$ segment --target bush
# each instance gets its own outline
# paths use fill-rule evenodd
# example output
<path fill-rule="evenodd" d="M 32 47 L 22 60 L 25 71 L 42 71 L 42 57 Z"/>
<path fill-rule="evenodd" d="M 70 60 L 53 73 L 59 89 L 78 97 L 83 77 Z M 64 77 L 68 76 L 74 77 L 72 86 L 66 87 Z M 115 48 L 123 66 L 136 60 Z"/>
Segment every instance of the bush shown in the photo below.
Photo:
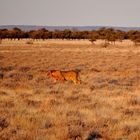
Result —
<path fill-rule="evenodd" d="M 28 44 L 33 44 L 34 43 L 33 40 L 29 40 L 25 43 Z"/>
<path fill-rule="evenodd" d="M 140 46 L 140 38 L 137 38 L 133 40 L 133 41 L 135 45 L 136 46 Z"/>
<path fill-rule="evenodd" d="M 96 40 L 97 39 L 92 37 L 92 38 L 88 40 L 93 44 Z"/>
<path fill-rule="evenodd" d="M 109 46 L 111 44 L 107 42 L 106 41 L 103 45 L 102 43 L 102 47 L 105 48 Z"/>

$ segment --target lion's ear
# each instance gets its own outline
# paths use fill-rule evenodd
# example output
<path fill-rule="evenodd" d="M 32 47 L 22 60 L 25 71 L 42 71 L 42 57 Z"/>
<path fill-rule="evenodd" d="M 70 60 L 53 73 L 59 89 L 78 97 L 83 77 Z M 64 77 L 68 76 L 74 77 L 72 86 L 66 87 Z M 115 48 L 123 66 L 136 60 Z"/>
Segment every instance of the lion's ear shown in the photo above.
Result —
<path fill-rule="evenodd" d="M 51 71 L 48 71 L 47 74 L 47 76 L 51 76 Z"/>

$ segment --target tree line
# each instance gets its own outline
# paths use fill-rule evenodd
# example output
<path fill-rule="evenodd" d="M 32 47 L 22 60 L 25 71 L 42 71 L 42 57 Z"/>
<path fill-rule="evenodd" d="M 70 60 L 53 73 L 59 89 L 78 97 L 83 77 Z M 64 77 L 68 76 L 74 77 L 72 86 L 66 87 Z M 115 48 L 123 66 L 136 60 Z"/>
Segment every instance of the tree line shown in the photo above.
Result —
<path fill-rule="evenodd" d="M 21 39 L 25 38 L 38 39 L 88 39 L 92 42 L 96 41 L 98 39 L 102 39 L 108 42 L 114 42 L 115 44 L 115 41 L 121 41 L 125 39 L 129 39 L 136 43 L 134 44 L 140 43 L 140 31 L 131 30 L 129 31 L 124 31 L 112 28 L 107 28 L 103 27 L 98 30 L 86 31 L 71 30 L 67 29 L 63 30 L 64 31 L 58 30 L 50 31 L 44 28 L 37 30 L 26 31 L 22 31 L 22 30 L 18 28 L 14 28 L 10 30 L 6 29 L 0 29 L 0 39 Z"/>

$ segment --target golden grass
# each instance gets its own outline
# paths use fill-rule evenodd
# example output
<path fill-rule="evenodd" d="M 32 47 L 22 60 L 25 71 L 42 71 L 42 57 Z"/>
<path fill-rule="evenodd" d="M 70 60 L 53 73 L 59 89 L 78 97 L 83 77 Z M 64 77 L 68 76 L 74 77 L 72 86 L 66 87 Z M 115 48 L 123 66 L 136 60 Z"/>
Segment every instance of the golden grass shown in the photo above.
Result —
<path fill-rule="evenodd" d="M 53 45 L 51 44 L 56 45 L 89 45 L 93 44 L 87 39 L 75 40 L 69 40 L 63 39 L 65 40 L 59 39 L 46 39 L 48 40 L 44 39 L 46 40 L 38 39 L 23 39 L 19 40 L 15 39 L 11 40 L 12 39 L 3 39 L 0 44 L 3 45 L 7 45 L 5 46 L 10 45 L 10 46 L 17 45 L 15 46 L 20 45 L 21 47 L 21 45 L 23 46 L 27 44 L 31 45 L 32 44 L 41 46 L 39 45 Z M 125 46 L 127 47 L 132 46 L 135 44 L 130 40 L 123 40 L 122 42 L 118 41 L 115 42 L 116 45 L 121 46 Z M 103 40 L 98 40 L 93 43 L 96 45 L 102 45 L 106 42 Z"/>
<path fill-rule="evenodd" d="M 0 45 L 0 139 L 23 140 L 84 140 L 100 139 L 105 140 L 119 139 L 124 140 L 140 140 L 140 80 L 140 72 L 139 68 L 140 64 L 140 48 L 123 46 L 112 46 L 108 48 L 103 48 L 98 45 L 82 44 L 69 44 L 63 44 L 55 42 L 51 44 L 41 45 L 38 47 L 33 44 L 26 46 L 4 46 Z M 51 78 L 47 76 L 47 71 L 52 69 L 63 70 L 69 70 L 80 69 L 80 73 L 81 85 L 74 85 L 71 81 L 61 82 L 54 82 Z"/>

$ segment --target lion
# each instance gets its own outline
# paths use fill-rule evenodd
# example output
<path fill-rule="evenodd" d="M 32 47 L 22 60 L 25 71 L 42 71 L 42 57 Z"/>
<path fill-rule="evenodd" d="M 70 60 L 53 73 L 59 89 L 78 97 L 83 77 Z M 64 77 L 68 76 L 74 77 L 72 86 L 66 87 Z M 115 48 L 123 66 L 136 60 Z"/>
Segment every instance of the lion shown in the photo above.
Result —
<path fill-rule="evenodd" d="M 71 81 L 75 84 L 80 84 L 81 83 L 79 79 L 79 72 L 75 70 L 65 71 L 55 70 L 51 70 L 48 72 L 48 76 L 49 76 L 55 79 L 55 80 L 66 81 Z"/>

